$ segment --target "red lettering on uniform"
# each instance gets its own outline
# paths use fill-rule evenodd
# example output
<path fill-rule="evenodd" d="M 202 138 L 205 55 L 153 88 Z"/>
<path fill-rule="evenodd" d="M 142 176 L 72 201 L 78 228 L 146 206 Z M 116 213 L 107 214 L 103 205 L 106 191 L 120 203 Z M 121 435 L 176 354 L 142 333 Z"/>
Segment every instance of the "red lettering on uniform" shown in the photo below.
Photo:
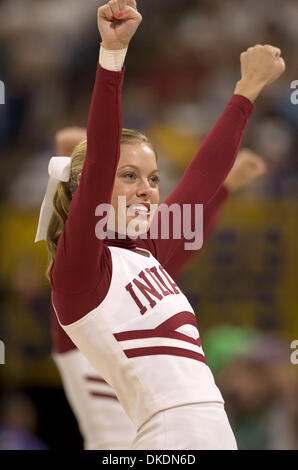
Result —
<path fill-rule="evenodd" d="M 153 308 L 156 304 L 156 302 L 151 298 L 149 294 L 150 294 L 160 300 L 162 299 L 162 295 L 158 292 L 148 279 L 143 271 L 139 272 L 139 277 L 144 280 L 146 284 L 140 282 L 139 280 L 135 279 L 133 281 L 134 283 L 149 302 L 151 308 Z"/>
<path fill-rule="evenodd" d="M 179 294 L 181 293 L 179 288 L 178 287 L 178 286 L 169 276 L 165 269 L 162 265 L 159 265 L 159 268 L 163 275 L 169 283 L 173 289 L 173 290 L 175 294 Z"/>
<path fill-rule="evenodd" d="M 152 278 L 156 283 L 161 290 L 163 296 L 166 296 L 173 293 L 167 286 L 164 281 L 161 277 L 157 270 L 157 267 L 155 266 L 151 268 L 146 268 L 146 271 Z M 154 277 L 153 275 L 154 273 Z"/>
<path fill-rule="evenodd" d="M 147 309 L 141 302 L 135 293 L 132 287 L 132 285 L 130 282 L 129 284 L 125 286 L 126 290 L 130 293 L 131 296 L 138 306 L 142 315 L 147 311 Z"/>
<path fill-rule="evenodd" d="M 172 294 L 179 294 L 181 293 L 177 285 L 168 275 L 165 269 L 160 265 L 158 267 L 154 266 L 150 268 L 145 269 L 146 273 L 150 275 L 154 282 L 160 290 L 160 293 L 157 289 L 150 281 L 143 270 L 138 275 L 145 283 L 140 281 L 139 279 L 133 279 L 133 283 L 148 301 L 151 308 L 156 306 L 156 299 L 161 300 L 165 297 Z M 130 283 L 124 288 L 129 292 L 131 296 L 138 306 L 142 315 L 148 310 L 143 304 L 132 287 L 132 283 Z M 169 284 L 171 287 L 170 289 Z"/>

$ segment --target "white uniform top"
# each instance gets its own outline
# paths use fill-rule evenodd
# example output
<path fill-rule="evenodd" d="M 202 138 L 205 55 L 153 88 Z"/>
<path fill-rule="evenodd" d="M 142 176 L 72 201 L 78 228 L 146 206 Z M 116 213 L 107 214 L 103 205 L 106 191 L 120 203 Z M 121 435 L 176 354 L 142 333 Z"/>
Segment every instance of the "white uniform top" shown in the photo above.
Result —
<path fill-rule="evenodd" d="M 66 326 L 62 326 L 71 339 L 87 358 L 101 376 L 113 387 L 120 402 L 137 429 L 154 414 L 161 410 L 189 403 L 214 402 L 224 403 L 221 393 L 215 384 L 213 376 L 205 361 L 193 310 L 187 299 L 173 280 L 149 251 L 144 250 L 137 252 L 117 247 L 109 247 L 112 257 L 112 277 L 109 290 L 101 304 L 79 320 Z M 56 312 L 59 320 L 59 311 Z"/>

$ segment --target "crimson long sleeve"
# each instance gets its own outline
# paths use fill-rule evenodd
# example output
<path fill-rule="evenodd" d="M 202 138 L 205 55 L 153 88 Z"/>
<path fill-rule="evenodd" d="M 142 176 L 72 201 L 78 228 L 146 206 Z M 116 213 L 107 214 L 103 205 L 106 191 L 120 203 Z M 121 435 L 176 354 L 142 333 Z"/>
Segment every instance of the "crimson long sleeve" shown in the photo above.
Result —
<path fill-rule="evenodd" d="M 96 237 L 95 229 L 98 219 L 95 215 L 95 210 L 98 205 L 103 203 L 110 204 L 116 171 L 120 155 L 120 143 L 122 128 L 122 111 L 121 94 L 124 72 L 113 72 L 104 69 L 98 64 L 96 77 L 89 114 L 87 133 L 87 150 L 80 182 L 71 203 L 67 220 L 58 242 L 55 260 L 51 270 L 52 299 L 59 311 L 59 319 L 63 325 L 77 320 L 95 307 L 105 296 L 109 288 L 112 272 L 111 254 L 104 242 Z"/>
<path fill-rule="evenodd" d="M 240 95 L 233 95 L 222 114 L 215 125 L 209 133 L 200 147 L 195 157 L 186 170 L 184 175 L 177 187 L 166 200 L 165 205 L 170 206 L 177 203 L 181 208 L 185 204 L 191 205 L 191 227 L 194 231 L 194 222 L 195 204 L 201 204 L 206 205 L 222 185 L 234 163 L 236 157 L 238 153 L 245 127 L 254 109 L 254 105 L 246 98 Z M 173 234 L 173 225 L 171 225 L 169 239 L 160 238 L 153 240 L 149 238 L 143 241 L 165 268 L 178 248 L 180 250 L 186 241 L 183 235 L 180 239 L 174 239 Z M 152 223 L 151 230 L 153 232 L 157 224 L 161 228 L 161 210 L 158 210 Z M 180 232 L 183 234 L 183 228 Z"/>
<path fill-rule="evenodd" d="M 216 193 L 209 202 L 205 205 L 203 213 L 203 247 L 215 226 L 223 206 L 228 197 L 228 191 L 223 185 Z M 181 272 L 191 260 L 198 252 L 194 250 L 186 250 L 180 245 L 171 258 L 165 267 L 168 273 L 176 280 L 180 276 Z"/>
<path fill-rule="evenodd" d="M 110 203 L 116 171 L 120 154 L 120 142 L 122 127 L 121 91 L 124 72 L 114 72 L 108 71 L 98 66 L 89 115 L 87 133 L 87 151 L 80 182 L 72 200 L 63 232 L 58 243 L 56 256 L 51 275 L 52 287 L 59 292 L 70 294 L 76 294 L 96 288 L 96 284 L 103 268 L 103 260 L 108 257 L 108 251 L 103 242 L 96 237 L 95 230 L 98 219 L 95 215 L 95 208 L 102 203 Z"/>

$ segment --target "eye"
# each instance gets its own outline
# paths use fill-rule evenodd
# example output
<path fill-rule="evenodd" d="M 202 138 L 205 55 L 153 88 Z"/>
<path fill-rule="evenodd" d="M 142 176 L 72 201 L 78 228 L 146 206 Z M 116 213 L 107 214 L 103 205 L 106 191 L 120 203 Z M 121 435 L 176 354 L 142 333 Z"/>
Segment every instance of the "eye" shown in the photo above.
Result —
<path fill-rule="evenodd" d="M 159 184 L 160 180 L 160 177 L 156 175 L 154 176 L 153 176 L 149 178 L 150 184 L 154 185 L 154 186 Z"/>
<path fill-rule="evenodd" d="M 136 176 L 135 173 L 131 172 L 128 172 L 124 174 L 123 173 L 122 177 L 130 181 L 133 181 L 134 180 Z"/>

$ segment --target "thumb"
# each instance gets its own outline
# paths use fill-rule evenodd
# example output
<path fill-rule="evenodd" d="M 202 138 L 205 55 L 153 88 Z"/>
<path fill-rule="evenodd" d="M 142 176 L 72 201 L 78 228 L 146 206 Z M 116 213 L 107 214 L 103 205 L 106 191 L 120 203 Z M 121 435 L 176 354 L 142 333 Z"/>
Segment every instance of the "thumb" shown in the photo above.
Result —
<path fill-rule="evenodd" d="M 132 19 L 140 21 L 142 20 L 142 16 L 141 15 L 136 9 L 129 5 L 126 5 L 126 6 L 123 11 L 123 15 L 121 19 L 121 20 L 125 20 Z"/>

